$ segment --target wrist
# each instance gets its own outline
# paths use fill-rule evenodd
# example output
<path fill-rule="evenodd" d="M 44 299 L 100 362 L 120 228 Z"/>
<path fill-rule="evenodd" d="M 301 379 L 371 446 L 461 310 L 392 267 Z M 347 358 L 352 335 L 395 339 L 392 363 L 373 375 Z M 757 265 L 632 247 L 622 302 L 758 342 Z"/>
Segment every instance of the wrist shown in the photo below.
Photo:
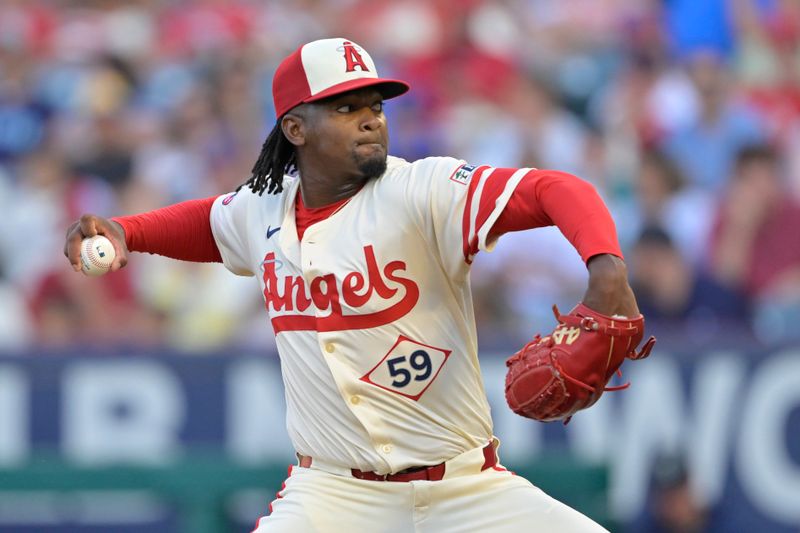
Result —
<path fill-rule="evenodd" d="M 110 226 L 117 232 L 120 238 L 124 242 L 126 242 L 126 234 L 125 227 L 119 222 L 115 219 L 109 219 Z"/>
<path fill-rule="evenodd" d="M 589 283 L 583 302 L 586 306 L 598 312 L 608 315 L 619 314 L 628 317 L 638 316 L 639 312 L 632 292 L 628 283 L 626 266 L 622 259 L 611 254 L 602 254 L 590 258 L 586 265 L 589 271 Z"/>
<path fill-rule="evenodd" d="M 624 262 L 620 257 L 610 254 L 600 254 L 592 257 L 587 261 L 587 267 L 589 274 L 589 285 L 596 284 L 600 288 L 604 286 L 617 287 L 621 284 L 627 284 L 627 268 Z"/>

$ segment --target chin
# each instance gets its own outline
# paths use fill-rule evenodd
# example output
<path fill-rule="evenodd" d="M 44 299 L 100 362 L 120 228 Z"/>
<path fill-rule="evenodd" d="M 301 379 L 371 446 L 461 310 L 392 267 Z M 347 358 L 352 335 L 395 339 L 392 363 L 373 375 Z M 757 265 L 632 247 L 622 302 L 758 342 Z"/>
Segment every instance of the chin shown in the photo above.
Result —
<path fill-rule="evenodd" d="M 372 157 L 358 161 L 358 167 L 362 174 L 365 180 L 368 180 L 380 177 L 387 169 L 387 157 L 384 155 L 377 157 Z"/>

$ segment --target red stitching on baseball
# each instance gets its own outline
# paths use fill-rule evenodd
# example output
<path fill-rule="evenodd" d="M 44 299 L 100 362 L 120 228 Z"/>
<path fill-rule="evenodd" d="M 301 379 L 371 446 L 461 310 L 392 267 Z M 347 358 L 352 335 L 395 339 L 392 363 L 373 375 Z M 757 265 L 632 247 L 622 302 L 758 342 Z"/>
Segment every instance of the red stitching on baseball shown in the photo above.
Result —
<path fill-rule="evenodd" d="M 99 261 L 99 260 L 95 254 L 92 245 L 93 239 L 87 239 L 84 244 L 85 250 L 85 254 L 89 261 L 95 266 L 99 268 L 110 268 L 110 263 L 107 265 Z"/>

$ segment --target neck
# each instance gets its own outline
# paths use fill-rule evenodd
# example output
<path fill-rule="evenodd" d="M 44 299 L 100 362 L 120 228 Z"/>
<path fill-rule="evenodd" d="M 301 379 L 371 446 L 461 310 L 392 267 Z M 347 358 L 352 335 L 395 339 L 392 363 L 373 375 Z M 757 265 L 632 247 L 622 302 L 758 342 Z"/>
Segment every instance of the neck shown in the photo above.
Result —
<path fill-rule="evenodd" d="M 366 181 L 364 177 L 359 175 L 344 175 L 311 167 L 298 162 L 298 169 L 300 177 L 300 192 L 302 196 L 304 205 L 311 208 L 322 207 L 354 196 L 363 186 Z"/>

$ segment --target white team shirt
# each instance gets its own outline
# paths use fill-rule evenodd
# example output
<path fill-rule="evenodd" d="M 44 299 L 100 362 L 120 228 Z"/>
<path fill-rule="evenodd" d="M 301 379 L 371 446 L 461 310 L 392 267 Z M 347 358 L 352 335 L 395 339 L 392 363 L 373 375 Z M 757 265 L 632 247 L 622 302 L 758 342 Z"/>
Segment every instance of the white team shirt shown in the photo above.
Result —
<path fill-rule="evenodd" d="M 492 436 L 492 423 L 478 363 L 476 332 L 468 273 L 475 253 L 494 247 L 486 237 L 518 183 L 530 169 L 477 168 L 451 158 L 428 158 L 411 163 L 389 156 L 387 172 L 371 181 L 330 217 L 309 226 L 299 241 L 295 221 L 295 201 L 300 179 L 286 175 L 282 194 L 257 196 L 249 189 L 216 198 L 211 211 L 211 228 L 225 266 L 236 274 L 258 276 L 276 337 L 285 388 L 288 431 L 296 452 L 348 468 L 388 473 L 419 465 L 437 464 L 470 449 L 485 445 Z"/>

